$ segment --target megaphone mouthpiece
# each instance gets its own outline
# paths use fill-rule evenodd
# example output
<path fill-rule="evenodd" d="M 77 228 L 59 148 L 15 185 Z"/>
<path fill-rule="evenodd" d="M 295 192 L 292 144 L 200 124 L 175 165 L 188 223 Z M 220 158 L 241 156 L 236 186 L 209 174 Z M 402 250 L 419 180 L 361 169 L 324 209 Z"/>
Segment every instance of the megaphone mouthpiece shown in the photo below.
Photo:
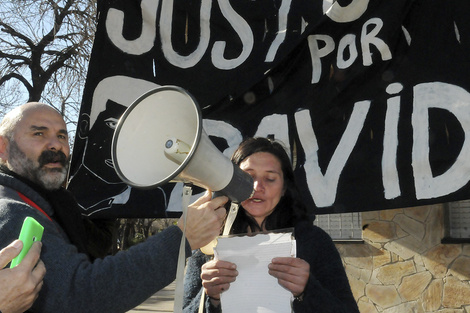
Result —
<path fill-rule="evenodd" d="M 181 140 L 174 138 L 169 138 L 165 143 L 164 153 L 169 159 L 173 161 L 178 165 L 182 164 L 184 161 L 188 156 L 191 150 L 191 147 L 186 143 Z"/>

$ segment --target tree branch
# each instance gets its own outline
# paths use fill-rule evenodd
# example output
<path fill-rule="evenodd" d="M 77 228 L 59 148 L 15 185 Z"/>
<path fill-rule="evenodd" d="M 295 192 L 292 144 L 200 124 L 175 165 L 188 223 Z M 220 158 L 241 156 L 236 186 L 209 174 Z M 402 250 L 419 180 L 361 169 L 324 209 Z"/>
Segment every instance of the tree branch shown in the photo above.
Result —
<path fill-rule="evenodd" d="M 16 79 L 20 81 L 25 87 L 28 91 L 29 92 L 33 90 L 33 88 L 31 85 L 23 76 L 16 73 L 10 73 L 0 78 L 0 85 L 4 85 L 3 84 L 11 79 Z"/>
<path fill-rule="evenodd" d="M 29 47 L 34 47 L 34 42 L 29 38 L 23 34 L 17 31 L 12 27 L 10 25 L 3 23 L 5 22 L 0 21 L 0 23 L 1 31 L 11 35 L 13 37 L 20 39 L 26 43 Z"/>

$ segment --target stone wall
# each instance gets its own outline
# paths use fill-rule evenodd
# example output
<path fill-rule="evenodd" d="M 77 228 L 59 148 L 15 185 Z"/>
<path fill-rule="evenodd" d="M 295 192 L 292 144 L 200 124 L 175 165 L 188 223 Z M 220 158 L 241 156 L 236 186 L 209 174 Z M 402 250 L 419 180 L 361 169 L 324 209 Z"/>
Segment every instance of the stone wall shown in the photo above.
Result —
<path fill-rule="evenodd" d="M 336 244 L 341 255 L 356 299 L 361 313 L 406 313 L 411 312 L 470 313 L 470 244 L 441 244 L 444 233 L 444 205 L 434 205 L 421 207 L 368 212 L 361 213 L 364 227 L 363 236 L 364 243 L 350 244 L 352 243 Z"/>

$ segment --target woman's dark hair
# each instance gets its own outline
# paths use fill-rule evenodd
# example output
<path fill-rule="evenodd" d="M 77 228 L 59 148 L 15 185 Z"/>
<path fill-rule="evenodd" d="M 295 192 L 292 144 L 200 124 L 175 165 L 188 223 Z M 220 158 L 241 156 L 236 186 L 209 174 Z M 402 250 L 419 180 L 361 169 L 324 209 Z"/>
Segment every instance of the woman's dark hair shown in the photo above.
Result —
<path fill-rule="evenodd" d="M 244 140 L 233 154 L 231 159 L 233 163 L 239 166 L 247 158 L 253 154 L 260 152 L 266 152 L 271 154 L 277 158 L 280 162 L 284 180 L 284 186 L 285 192 L 271 214 L 263 222 L 267 230 L 280 229 L 294 227 L 297 222 L 301 220 L 306 220 L 308 217 L 306 208 L 300 200 L 300 195 L 295 181 L 294 174 L 290 159 L 284 147 L 280 142 L 266 138 L 258 137 L 251 137 Z M 234 234 L 247 232 L 248 226 L 253 231 L 260 231 L 263 225 L 258 225 L 255 219 L 245 213 L 245 210 L 239 210 L 231 231 Z"/>

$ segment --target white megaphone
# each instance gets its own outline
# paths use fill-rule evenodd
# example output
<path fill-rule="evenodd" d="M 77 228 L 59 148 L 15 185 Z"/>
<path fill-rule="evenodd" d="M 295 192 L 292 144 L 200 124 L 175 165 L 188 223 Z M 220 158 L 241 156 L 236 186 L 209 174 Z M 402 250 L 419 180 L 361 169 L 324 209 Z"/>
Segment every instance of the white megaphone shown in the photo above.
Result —
<path fill-rule="evenodd" d="M 253 193 L 253 180 L 251 176 L 235 165 L 216 148 L 202 128 L 202 119 L 200 109 L 193 97 L 182 88 L 174 86 L 163 86 L 147 92 L 130 105 L 120 119 L 116 127 L 112 142 L 112 157 L 115 170 L 122 181 L 133 187 L 145 189 L 154 188 L 169 182 L 177 182 L 190 183 L 225 195 L 235 202 L 241 202 L 251 197 Z"/>

